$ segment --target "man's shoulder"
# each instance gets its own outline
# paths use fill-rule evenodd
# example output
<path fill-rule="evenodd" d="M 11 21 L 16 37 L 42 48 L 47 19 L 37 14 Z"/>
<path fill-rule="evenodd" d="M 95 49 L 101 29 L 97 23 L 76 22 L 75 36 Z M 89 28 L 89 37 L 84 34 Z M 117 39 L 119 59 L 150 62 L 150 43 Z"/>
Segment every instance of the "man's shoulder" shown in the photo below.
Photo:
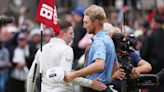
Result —
<path fill-rule="evenodd" d="M 59 50 L 60 53 L 66 53 L 72 55 L 73 53 L 73 49 L 69 46 L 66 45 L 61 48 Z"/>
<path fill-rule="evenodd" d="M 71 52 L 73 52 L 73 50 L 70 46 L 66 46 L 65 49 Z"/>
<path fill-rule="evenodd" d="M 102 40 L 111 39 L 111 37 L 105 32 L 104 32 L 100 35 L 96 36 L 97 41 L 98 40 Z"/>
<path fill-rule="evenodd" d="M 112 41 L 111 37 L 108 35 L 104 34 L 102 35 L 101 35 L 95 38 L 94 41 L 94 42 L 98 43 L 102 43 L 106 44 L 107 43 L 111 43 Z"/>
<path fill-rule="evenodd" d="M 55 49 L 59 49 L 61 51 L 67 51 L 65 50 L 73 51 L 73 49 L 69 46 L 65 44 L 47 44 L 48 47 L 52 45 L 54 45 L 53 48 Z"/>

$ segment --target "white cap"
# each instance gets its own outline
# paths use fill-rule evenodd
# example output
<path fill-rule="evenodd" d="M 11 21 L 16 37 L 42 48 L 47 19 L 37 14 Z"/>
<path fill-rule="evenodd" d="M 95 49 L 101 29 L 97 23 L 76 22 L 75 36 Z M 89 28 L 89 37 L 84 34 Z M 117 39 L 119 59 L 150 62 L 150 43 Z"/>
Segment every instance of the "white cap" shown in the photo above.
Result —
<path fill-rule="evenodd" d="M 53 31 L 50 29 L 45 29 L 43 32 L 44 35 L 54 35 Z"/>
<path fill-rule="evenodd" d="M 26 39 L 26 35 L 22 33 L 21 32 L 18 36 L 18 39 Z"/>
<path fill-rule="evenodd" d="M 14 26 L 8 26 L 7 28 L 8 32 L 12 33 L 16 33 L 19 32 L 18 28 Z"/>
<path fill-rule="evenodd" d="M 30 36 L 39 35 L 40 35 L 40 29 L 36 28 L 32 30 L 31 29 Z"/>

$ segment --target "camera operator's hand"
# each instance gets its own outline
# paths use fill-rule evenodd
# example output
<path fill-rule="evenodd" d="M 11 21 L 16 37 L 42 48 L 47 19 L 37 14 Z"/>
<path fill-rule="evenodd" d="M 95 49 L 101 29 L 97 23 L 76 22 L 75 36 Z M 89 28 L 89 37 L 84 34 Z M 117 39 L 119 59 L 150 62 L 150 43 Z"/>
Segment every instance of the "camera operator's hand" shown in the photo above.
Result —
<path fill-rule="evenodd" d="M 140 71 L 137 67 L 132 69 L 132 73 L 129 75 L 133 78 L 137 78 L 140 74 Z"/>
<path fill-rule="evenodd" d="M 125 74 L 124 70 L 120 68 L 120 69 L 117 70 L 112 76 L 112 80 L 119 79 L 121 80 L 124 79 L 126 74 Z"/>

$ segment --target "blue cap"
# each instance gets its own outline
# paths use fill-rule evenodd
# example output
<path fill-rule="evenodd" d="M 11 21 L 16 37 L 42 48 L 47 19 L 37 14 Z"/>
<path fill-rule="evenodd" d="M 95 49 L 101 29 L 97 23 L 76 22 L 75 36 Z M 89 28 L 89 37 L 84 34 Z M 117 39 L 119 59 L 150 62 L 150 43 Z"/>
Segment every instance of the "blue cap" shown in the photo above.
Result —
<path fill-rule="evenodd" d="M 83 16 L 83 13 L 85 9 L 84 7 L 79 6 L 77 7 L 70 13 L 75 14 L 80 14 L 78 15 Z"/>
<path fill-rule="evenodd" d="M 155 17 L 154 15 L 154 20 L 159 23 L 162 24 L 164 23 L 164 18 L 158 15 L 156 15 Z"/>

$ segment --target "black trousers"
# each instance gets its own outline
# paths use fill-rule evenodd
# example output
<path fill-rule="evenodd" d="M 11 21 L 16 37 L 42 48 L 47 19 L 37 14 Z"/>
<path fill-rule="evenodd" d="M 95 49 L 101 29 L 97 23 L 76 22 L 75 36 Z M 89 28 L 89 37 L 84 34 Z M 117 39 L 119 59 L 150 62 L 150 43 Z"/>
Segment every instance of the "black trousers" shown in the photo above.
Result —
<path fill-rule="evenodd" d="M 25 81 L 23 81 L 17 80 L 12 78 L 12 85 L 11 90 L 12 88 L 11 92 L 25 92 Z"/>
<path fill-rule="evenodd" d="M 164 92 L 164 83 L 162 83 L 157 87 L 149 89 L 149 92 Z"/>
<path fill-rule="evenodd" d="M 112 92 L 109 87 L 105 90 L 103 91 L 97 91 L 90 88 L 83 87 L 83 92 Z"/>

